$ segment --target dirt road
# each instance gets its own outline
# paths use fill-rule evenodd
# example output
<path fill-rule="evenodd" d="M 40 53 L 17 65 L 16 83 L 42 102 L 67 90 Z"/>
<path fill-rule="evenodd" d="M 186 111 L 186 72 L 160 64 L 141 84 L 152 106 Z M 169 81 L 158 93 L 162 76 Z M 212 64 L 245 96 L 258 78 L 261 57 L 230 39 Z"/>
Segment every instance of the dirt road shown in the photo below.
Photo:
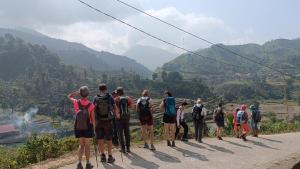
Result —
<path fill-rule="evenodd" d="M 111 169 L 121 169 L 123 168 L 136 169 L 140 168 L 155 169 L 161 168 L 166 169 L 179 169 L 183 168 L 190 169 L 238 169 L 267 168 L 271 164 L 275 167 L 281 164 L 275 161 L 282 161 L 285 157 L 289 157 L 292 154 L 299 154 L 300 150 L 300 133 L 290 133 L 285 134 L 262 136 L 259 138 L 248 137 L 249 142 L 243 142 L 242 140 L 234 138 L 225 138 L 224 141 L 220 141 L 213 138 L 204 139 L 204 143 L 199 144 L 191 140 L 190 142 L 185 143 L 177 141 L 177 148 L 171 148 L 162 143 L 156 145 L 157 151 L 153 152 L 139 147 L 134 147 L 131 154 L 124 155 L 124 162 L 121 161 L 121 157 L 119 151 L 114 154 L 117 160 L 115 164 L 111 165 L 99 163 L 100 164 L 99 168 Z M 62 167 L 61 169 L 76 169 L 76 163 Z M 96 169 L 95 159 L 93 156 L 92 161 Z M 284 169 L 284 167 L 278 167 Z"/>

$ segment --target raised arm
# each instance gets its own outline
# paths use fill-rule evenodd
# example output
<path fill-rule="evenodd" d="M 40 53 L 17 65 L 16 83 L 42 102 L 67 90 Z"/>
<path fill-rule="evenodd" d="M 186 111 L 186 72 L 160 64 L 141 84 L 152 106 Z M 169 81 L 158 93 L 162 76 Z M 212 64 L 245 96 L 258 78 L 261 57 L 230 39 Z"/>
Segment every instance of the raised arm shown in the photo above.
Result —
<path fill-rule="evenodd" d="M 73 98 L 79 95 L 79 92 L 77 91 L 75 91 L 69 94 L 68 93 L 68 98 L 71 102 L 75 102 L 73 101 L 77 99 Z"/>

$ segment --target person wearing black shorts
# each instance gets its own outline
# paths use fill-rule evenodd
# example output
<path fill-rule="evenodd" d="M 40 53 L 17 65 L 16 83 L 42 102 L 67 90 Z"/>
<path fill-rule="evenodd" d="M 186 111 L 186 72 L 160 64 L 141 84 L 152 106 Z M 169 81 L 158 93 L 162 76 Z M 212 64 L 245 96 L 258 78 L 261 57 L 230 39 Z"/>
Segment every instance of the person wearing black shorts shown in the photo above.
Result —
<path fill-rule="evenodd" d="M 78 138 L 80 143 L 78 153 L 78 160 L 77 169 L 83 169 L 82 161 L 82 157 L 85 152 L 86 160 L 86 169 L 92 169 L 93 165 L 89 162 L 90 154 L 90 139 L 94 137 L 93 126 L 93 117 L 92 117 L 94 106 L 87 98 L 88 94 L 89 96 L 89 91 L 87 86 L 82 86 L 79 90 L 79 92 L 73 92 L 68 95 L 69 100 L 73 103 L 74 110 L 76 115 L 76 118 L 74 128 L 74 133 L 76 138 Z M 78 99 L 75 99 L 76 96 L 80 96 L 81 98 L 77 100 Z"/>
<path fill-rule="evenodd" d="M 99 94 L 95 96 L 94 101 L 95 108 L 94 112 L 95 126 L 95 130 L 96 138 L 98 141 L 99 150 L 101 154 L 101 162 L 105 162 L 112 163 L 116 160 L 115 159 L 112 155 L 112 146 L 113 128 L 112 121 L 114 117 L 114 112 L 116 108 L 115 105 L 113 97 L 107 92 L 107 86 L 104 84 L 100 84 L 99 87 L 100 92 Z M 104 150 L 104 145 L 105 147 L 104 141 L 106 141 L 108 148 L 108 159 L 106 159 L 106 156 Z"/>
<path fill-rule="evenodd" d="M 164 126 L 165 137 L 168 146 L 175 147 L 175 130 L 176 116 L 175 99 L 172 95 L 171 92 L 167 91 L 165 93 L 165 97 L 163 101 L 161 102 L 160 107 L 160 111 L 165 113 L 164 114 L 163 118 Z M 167 100 L 172 98 L 174 103 L 170 107 L 167 103 Z M 173 110 L 172 115 L 168 115 L 167 110 L 169 110 L 169 108 Z M 171 140 L 171 141 L 169 140 L 170 138 Z M 172 144 L 171 142 L 172 140 Z"/>
<path fill-rule="evenodd" d="M 153 114 L 152 116 L 153 108 L 153 104 L 151 99 L 149 96 L 149 92 L 148 90 L 144 90 L 142 93 L 142 97 L 138 99 L 136 106 L 136 112 L 138 112 L 139 116 L 140 124 L 141 122 L 142 135 L 144 143 L 144 148 L 149 149 L 149 147 L 152 151 L 156 150 L 154 146 L 154 139 Z M 147 142 L 147 129 L 149 130 L 150 138 L 150 143 L 151 147 L 150 148 Z"/>

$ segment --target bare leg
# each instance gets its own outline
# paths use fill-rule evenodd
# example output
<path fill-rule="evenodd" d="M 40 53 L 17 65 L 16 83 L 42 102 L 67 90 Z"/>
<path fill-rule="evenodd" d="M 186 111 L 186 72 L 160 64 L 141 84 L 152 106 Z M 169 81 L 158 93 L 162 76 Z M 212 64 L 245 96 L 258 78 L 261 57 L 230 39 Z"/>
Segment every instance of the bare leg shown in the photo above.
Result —
<path fill-rule="evenodd" d="M 169 124 L 165 123 L 164 125 L 164 129 L 165 139 L 166 141 L 169 140 Z"/>
<path fill-rule="evenodd" d="M 150 133 L 150 144 L 153 144 L 154 142 L 154 129 L 153 125 L 149 126 L 148 126 Z"/>
<path fill-rule="evenodd" d="M 147 127 L 148 126 L 145 125 L 141 126 L 142 130 L 142 137 L 145 144 L 147 143 Z"/>
<path fill-rule="evenodd" d="M 103 154 L 104 154 L 104 139 L 100 139 L 99 141 L 98 139 L 98 144 L 100 153 Z"/>
<path fill-rule="evenodd" d="M 87 163 L 89 163 L 90 155 L 90 139 L 85 139 L 85 154 Z"/>
<path fill-rule="evenodd" d="M 78 161 L 81 162 L 82 161 L 82 157 L 84 152 L 85 146 L 85 138 L 80 138 L 80 143 L 78 153 Z"/>
<path fill-rule="evenodd" d="M 107 140 L 108 150 L 108 155 L 112 155 L 112 140 L 108 141 Z"/>
<path fill-rule="evenodd" d="M 172 141 L 176 140 L 175 139 L 175 124 L 170 124 L 171 136 Z"/>

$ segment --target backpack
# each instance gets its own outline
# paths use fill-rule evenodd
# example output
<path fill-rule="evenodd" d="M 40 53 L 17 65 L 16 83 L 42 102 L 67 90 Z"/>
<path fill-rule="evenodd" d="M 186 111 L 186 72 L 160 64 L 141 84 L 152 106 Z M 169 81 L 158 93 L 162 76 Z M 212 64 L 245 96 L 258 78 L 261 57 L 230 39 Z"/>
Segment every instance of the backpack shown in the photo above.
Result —
<path fill-rule="evenodd" d="M 79 99 L 77 102 L 80 110 L 76 115 L 75 126 L 75 130 L 88 130 L 88 125 L 90 122 L 90 120 L 88 110 L 91 105 L 91 103 L 87 104 L 89 105 L 83 106 L 80 101 Z"/>
<path fill-rule="evenodd" d="M 252 118 L 254 121 L 255 122 L 261 122 L 261 114 L 260 110 L 256 110 L 252 111 Z"/>
<path fill-rule="evenodd" d="M 128 108 L 129 104 L 128 97 L 124 96 L 120 96 L 118 99 L 118 106 L 121 120 L 123 118 L 124 118 L 128 117 L 130 115 L 129 112 Z"/>
<path fill-rule="evenodd" d="M 151 118 L 152 114 L 151 115 L 150 104 L 150 98 L 148 97 L 144 97 L 146 98 L 140 98 L 140 100 L 137 106 L 138 106 L 139 114 L 140 119 L 142 119 L 146 120 L 150 118 Z"/>
<path fill-rule="evenodd" d="M 164 101 L 165 105 L 165 110 L 164 114 L 168 116 L 176 116 L 176 105 L 175 98 L 173 97 L 166 97 Z"/>
<path fill-rule="evenodd" d="M 193 108 L 192 116 L 194 120 L 201 120 L 205 117 L 202 115 L 201 114 L 203 108 L 203 106 L 201 103 L 201 106 L 198 106 L 196 104 Z"/>
<path fill-rule="evenodd" d="M 223 113 L 223 109 L 221 108 L 217 108 L 216 110 L 215 108 L 214 115 L 214 120 L 217 121 L 223 118 L 224 117 Z"/>
<path fill-rule="evenodd" d="M 247 122 L 247 115 L 245 111 L 244 111 L 241 110 L 237 112 L 237 114 L 236 118 L 237 124 L 243 124 Z"/>
<path fill-rule="evenodd" d="M 97 97 L 95 99 L 95 118 L 97 124 L 100 121 L 104 121 L 111 120 L 114 118 L 113 109 L 113 105 L 111 101 L 111 97 L 108 93 L 104 95 L 97 95 Z M 97 126 L 99 125 L 95 125 Z"/>

